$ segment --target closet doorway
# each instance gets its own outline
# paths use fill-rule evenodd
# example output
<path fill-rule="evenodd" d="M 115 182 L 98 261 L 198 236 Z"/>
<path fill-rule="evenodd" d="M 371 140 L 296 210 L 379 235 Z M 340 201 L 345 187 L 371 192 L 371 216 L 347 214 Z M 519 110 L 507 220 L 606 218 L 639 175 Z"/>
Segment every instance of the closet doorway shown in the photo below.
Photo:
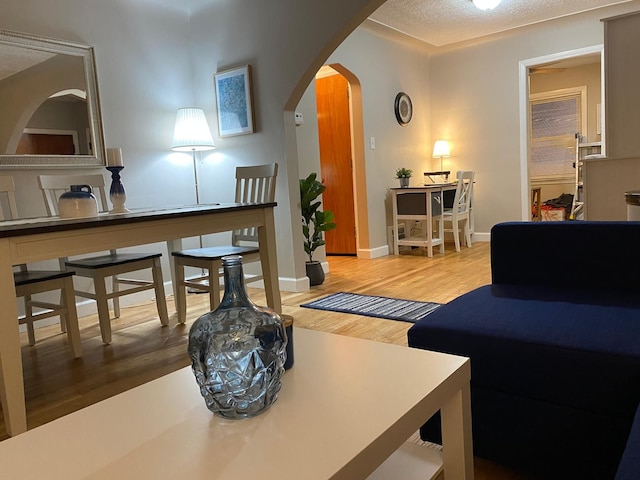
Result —
<path fill-rule="evenodd" d="M 327 187 L 323 195 L 323 208 L 335 214 L 337 228 L 325 233 L 325 249 L 327 255 L 357 255 L 357 243 L 354 198 L 353 139 L 351 123 L 351 89 L 347 79 L 331 67 L 323 67 L 316 77 L 316 97 L 321 175 L 322 181 Z"/>

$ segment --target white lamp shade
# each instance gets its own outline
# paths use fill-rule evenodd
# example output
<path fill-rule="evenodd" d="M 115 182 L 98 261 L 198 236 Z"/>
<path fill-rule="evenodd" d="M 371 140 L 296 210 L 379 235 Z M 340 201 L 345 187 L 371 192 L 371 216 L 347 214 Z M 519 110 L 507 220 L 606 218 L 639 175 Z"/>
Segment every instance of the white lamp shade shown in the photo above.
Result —
<path fill-rule="evenodd" d="M 203 110 L 198 108 L 180 108 L 177 113 L 172 145 L 172 150 L 177 151 L 199 151 L 210 150 L 215 148 L 210 129 Z"/>
<path fill-rule="evenodd" d="M 498 6 L 501 2 L 501 0 L 472 0 L 473 3 L 478 9 L 483 10 L 490 10 Z"/>
<path fill-rule="evenodd" d="M 433 154 L 432 153 L 433 158 L 437 158 L 448 157 L 450 156 L 450 149 L 448 141 L 442 140 L 437 140 L 434 145 Z"/>

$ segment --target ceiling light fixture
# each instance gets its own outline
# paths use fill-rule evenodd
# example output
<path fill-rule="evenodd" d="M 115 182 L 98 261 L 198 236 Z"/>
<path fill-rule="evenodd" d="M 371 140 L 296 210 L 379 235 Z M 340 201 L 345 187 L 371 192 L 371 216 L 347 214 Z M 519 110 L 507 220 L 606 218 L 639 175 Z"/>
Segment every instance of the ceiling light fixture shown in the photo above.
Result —
<path fill-rule="evenodd" d="M 472 0 L 472 2 L 478 9 L 483 10 L 490 10 L 496 7 L 500 4 L 501 0 Z"/>

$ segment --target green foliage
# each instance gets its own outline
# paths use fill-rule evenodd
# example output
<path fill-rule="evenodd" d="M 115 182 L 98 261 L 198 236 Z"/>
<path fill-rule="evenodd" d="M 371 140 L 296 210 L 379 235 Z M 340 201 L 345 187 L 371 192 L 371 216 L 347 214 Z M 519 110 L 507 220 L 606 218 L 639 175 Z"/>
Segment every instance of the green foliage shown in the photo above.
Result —
<path fill-rule="evenodd" d="M 322 233 L 337 227 L 334 221 L 334 214 L 330 211 L 326 210 L 324 211 L 320 210 L 321 202 L 317 199 L 325 190 L 327 187 L 317 180 L 317 173 L 312 173 L 305 179 L 300 179 L 300 188 L 302 219 L 302 228 L 305 239 L 304 244 L 304 249 L 309 257 L 309 262 L 313 261 L 312 257 L 315 250 L 319 247 L 326 244 Z"/>
<path fill-rule="evenodd" d="M 396 169 L 396 177 L 399 178 L 410 178 L 412 175 L 412 170 L 403 167 L 401 168 Z"/>

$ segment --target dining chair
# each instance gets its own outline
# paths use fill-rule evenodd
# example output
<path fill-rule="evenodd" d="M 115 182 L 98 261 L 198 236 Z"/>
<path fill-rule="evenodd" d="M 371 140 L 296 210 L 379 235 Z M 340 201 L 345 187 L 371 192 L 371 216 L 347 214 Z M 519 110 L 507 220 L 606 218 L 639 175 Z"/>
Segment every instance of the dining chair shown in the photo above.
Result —
<path fill-rule="evenodd" d="M 457 171 L 457 184 L 452 208 L 445 208 L 443 212 L 443 219 L 445 223 L 445 232 L 452 232 L 454 237 L 456 252 L 460 252 L 460 230 L 462 230 L 467 248 L 471 246 L 471 205 L 473 193 L 474 171 Z M 447 223 L 451 223 L 451 228 L 447 228 Z"/>
<path fill-rule="evenodd" d="M 74 295 L 96 301 L 103 344 L 110 344 L 112 340 L 109 306 L 108 301 L 112 301 L 115 319 L 120 317 L 120 308 L 119 297 L 147 290 L 155 290 L 155 297 L 158 314 L 162 325 L 168 325 L 169 323 L 160 259 L 162 253 L 126 253 L 110 250 L 108 254 L 93 255 L 82 258 L 60 258 L 61 266 L 75 270 L 77 276 L 93 279 L 94 292 L 76 289 Z M 99 201 L 100 209 L 102 213 L 109 211 L 105 191 L 105 179 L 100 173 L 91 175 L 39 175 L 38 184 L 42 192 L 48 216 L 58 215 L 57 200 L 60 194 L 68 191 L 71 185 L 89 185 Z M 147 269 L 151 269 L 153 281 L 125 278 L 119 275 Z M 111 279 L 111 292 L 107 288 L 108 280 Z M 120 289 L 120 285 L 125 285 L 129 288 Z"/>
<path fill-rule="evenodd" d="M 16 267 L 20 271 L 14 271 L 14 282 L 17 298 L 22 298 L 24 303 L 24 316 L 19 317 L 18 321 L 20 325 L 26 325 L 29 345 L 34 346 L 36 342 L 34 322 L 58 316 L 63 330 L 66 333 L 73 357 L 78 358 L 82 356 L 82 352 L 72 278 L 75 271 L 67 270 L 28 270 L 27 265 L 23 264 Z M 15 196 L 15 184 L 12 176 L 0 176 L 0 190 L 5 201 L 5 209 L 0 208 L 0 220 L 15 220 L 19 218 Z M 60 291 L 59 302 L 38 300 L 32 297 L 40 293 Z"/>
<path fill-rule="evenodd" d="M 259 261 L 260 257 L 258 242 L 258 230 L 256 226 L 233 231 L 231 245 L 218 246 L 176 251 L 172 252 L 174 265 L 176 288 L 176 308 L 179 323 L 184 323 L 186 319 L 186 294 L 187 288 L 208 293 L 210 306 L 212 310 L 220 304 L 220 294 L 221 258 L 228 255 L 242 255 L 244 264 Z M 236 168 L 236 180 L 235 203 L 266 203 L 275 201 L 275 192 L 278 163 L 250 166 L 240 166 Z M 204 273 L 196 277 L 186 279 L 185 272 L 186 267 L 193 267 L 201 269 Z M 245 283 L 250 283 L 264 279 L 262 274 L 253 276 L 245 276 Z"/>

